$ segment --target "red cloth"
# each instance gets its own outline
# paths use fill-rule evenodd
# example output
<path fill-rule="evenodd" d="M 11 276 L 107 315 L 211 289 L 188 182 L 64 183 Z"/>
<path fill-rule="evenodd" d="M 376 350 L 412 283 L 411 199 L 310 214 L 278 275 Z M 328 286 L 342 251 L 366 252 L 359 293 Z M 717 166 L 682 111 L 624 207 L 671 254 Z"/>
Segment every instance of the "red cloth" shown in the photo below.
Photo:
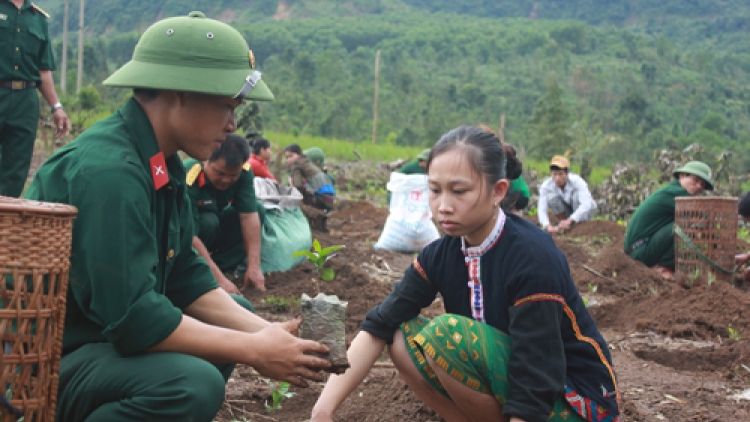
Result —
<path fill-rule="evenodd" d="M 262 159 L 258 156 L 252 153 L 248 161 L 250 165 L 253 172 L 254 176 L 258 177 L 267 178 L 275 181 L 276 180 L 274 176 L 270 171 L 267 165 L 267 161 Z"/>

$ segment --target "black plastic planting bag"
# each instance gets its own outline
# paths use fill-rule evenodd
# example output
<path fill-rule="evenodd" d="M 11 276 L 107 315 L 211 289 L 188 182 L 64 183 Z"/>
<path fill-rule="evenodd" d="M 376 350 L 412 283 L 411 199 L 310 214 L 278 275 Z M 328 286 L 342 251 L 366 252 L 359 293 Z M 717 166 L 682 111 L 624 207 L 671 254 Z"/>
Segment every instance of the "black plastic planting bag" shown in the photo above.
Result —
<path fill-rule="evenodd" d="M 301 299 L 301 309 L 303 320 L 300 330 L 300 337 L 317 341 L 327 346 L 330 351 L 328 355 L 320 356 L 331 363 L 330 373 L 343 373 L 349 366 L 347 355 L 345 331 L 345 323 L 347 302 L 340 301 L 337 296 L 319 293 L 314 299 L 303 293 Z"/>

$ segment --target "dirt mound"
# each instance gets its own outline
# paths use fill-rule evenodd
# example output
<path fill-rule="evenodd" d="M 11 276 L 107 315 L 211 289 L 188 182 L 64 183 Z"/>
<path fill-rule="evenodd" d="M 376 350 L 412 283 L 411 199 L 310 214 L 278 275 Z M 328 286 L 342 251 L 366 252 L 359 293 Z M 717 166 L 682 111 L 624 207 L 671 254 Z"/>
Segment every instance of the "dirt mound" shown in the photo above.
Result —
<path fill-rule="evenodd" d="M 601 238 L 602 240 L 608 239 L 613 244 L 621 245 L 624 240 L 625 232 L 625 227 L 611 221 L 599 220 L 592 220 L 594 221 L 583 222 L 575 225 L 568 230 L 565 234 L 568 237 L 579 237 L 591 239 Z"/>
<path fill-rule="evenodd" d="M 389 213 L 387 209 L 380 208 L 367 201 L 360 201 L 350 202 L 346 201 L 338 204 L 336 211 L 331 213 L 327 221 L 327 227 L 333 237 L 352 238 L 361 240 L 370 239 L 373 245 L 379 237 Z"/>
<path fill-rule="evenodd" d="M 713 341 L 730 338 L 730 327 L 741 337 L 750 337 L 750 294 L 737 289 L 726 283 L 717 282 L 711 285 L 700 285 L 688 290 L 674 286 L 659 292 L 646 292 L 642 291 L 631 294 L 616 303 L 604 305 L 591 310 L 599 326 L 629 330 L 652 331 L 658 334 L 676 338 Z"/>
<path fill-rule="evenodd" d="M 571 275 L 581 291 L 590 291 L 595 289 L 597 293 L 610 294 L 620 297 L 635 292 L 650 292 L 656 294 L 665 289 L 673 288 L 673 285 L 666 284 L 658 273 L 639 262 L 632 259 L 622 251 L 620 245 L 616 244 L 609 247 L 591 259 L 588 263 L 574 262 L 571 266 Z"/>

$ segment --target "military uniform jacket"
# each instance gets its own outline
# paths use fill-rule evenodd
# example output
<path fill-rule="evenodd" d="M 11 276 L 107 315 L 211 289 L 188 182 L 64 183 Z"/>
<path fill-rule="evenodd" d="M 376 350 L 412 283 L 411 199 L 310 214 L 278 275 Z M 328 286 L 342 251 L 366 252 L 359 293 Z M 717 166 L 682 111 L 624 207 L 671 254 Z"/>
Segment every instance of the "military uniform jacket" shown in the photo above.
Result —
<path fill-rule="evenodd" d="M 188 159 L 183 163 L 187 172 L 188 193 L 192 207 L 196 233 L 200 232 L 200 212 L 211 212 L 216 214 L 221 218 L 229 206 L 233 208 L 239 213 L 252 213 L 257 212 L 257 204 L 254 186 L 254 176 L 249 164 L 245 164 L 238 180 L 228 188 L 222 191 L 215 188 L 203 171 L 203 163 L 194 159 Z"/>
<path fill-rule="evenodd" d="M 41 82 L 39 70 L 55 70 L 55 63 L 48 32 L 48 15 L 28 0 L 23 5 L 19 10 L 10 0 L 0 0 L 0 80 L 19 80 Z"/>
<path fill-rule="evenodd" d="M 628 250 L 637 240 L 647 240 L 662 228 L 675 222 L 675 209 L 676 207 L 675 198 L 690 196 L 689 192 L 681 186 L 678 179 L 675 179 L 655 192 L 650 196 L 637 208 L 628 225 L 624 242 L 625 250 Z"/>
<path fill-rule="evenodd" d="M 150 121 L 136 101 L 132 98 L 110 118 L 98 122 L 78 138 L 55 153 L 38 171 L 26 195 L 30 199 L 70 204 L 79 208 L 73 230 L 71 264 L 63 347 L 64 355 L 87 343 L 110 342 L 119 353 L 125 356 L 139 354 L 168 337 L 181 322 L 182 310 L 204 294 L 218 287 L 207 264 L 192 248 L 192 216 L 186 192 L 184 167 L 176 154 L 165 160 L 159 149 Z"/>

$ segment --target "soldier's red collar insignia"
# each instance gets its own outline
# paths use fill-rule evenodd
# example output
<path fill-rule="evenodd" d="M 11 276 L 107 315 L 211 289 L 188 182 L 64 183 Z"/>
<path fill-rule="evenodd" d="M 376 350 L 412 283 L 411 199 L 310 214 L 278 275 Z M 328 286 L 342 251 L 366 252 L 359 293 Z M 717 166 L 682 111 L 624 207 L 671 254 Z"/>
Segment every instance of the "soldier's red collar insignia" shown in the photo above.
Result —
<path fill-rule="evenodd" d="M 150 158 L 150 162 L 152 177 L 155 189 L 158 190 L 164 186 L 169 182 L 169 177 L 165 160 L 163 153 L 160 152 Z"/>
<path fill-rule="evenodd" d="M 205 173 L 201 172 L 199 176 L 198 177 L 198 185 L 199 187 L 203 187 L 205 184 Z"/>

